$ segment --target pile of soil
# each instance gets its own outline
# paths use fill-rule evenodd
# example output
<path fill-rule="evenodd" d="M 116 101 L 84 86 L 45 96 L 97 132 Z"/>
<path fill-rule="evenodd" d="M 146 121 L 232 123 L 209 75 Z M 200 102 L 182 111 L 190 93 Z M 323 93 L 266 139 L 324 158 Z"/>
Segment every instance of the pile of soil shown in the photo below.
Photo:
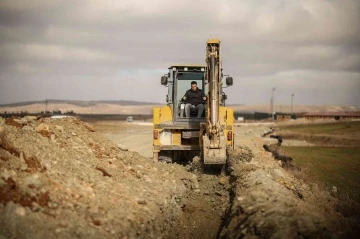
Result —
<path fill-rule="evenodd" d="M 135 152 L 123 151 L 99 133 L 95 132 L 91 125 L 74 118 L 57 119 L 26 117 L 21 119 L 13 118 L 0 120 L 0 233 L 3 238 L 160 238 L 168 238 L 182 214 L 184 205 L 181 198 L 198 188 L 197 176 L 186 171 L 183 166 L 175 164 L 167 165 L 153 162 Z"/>
<path fill-rule="evenodd" d="M 94 127 L 75 118 L 52 119 L 48 118 L 26 117 L 18 118 L 0 119 L 0 238 L 7 238 L 237 238 L 253 236 L 263 238 L 308 238 L 327 237 L 339 238 L 349 236 L 358 225 L 356 221 L 344 217 L 332 209 L 336 199 L 326 192 L 320 192 L 289 175 L 271 155 L 263 150 L 261 138 L 248 137 L 236 139 L 237 148 L 229 154 L 229 164 L 225 171 L 208 170 L 192 172 L 192 168 L 177 164 L 156 163 L 151 160 L 114 143 L 95 131 Z"/>
<path fill-rule="evenodd" d="M 359 217 L 345 217 L 335 210 L 335 205 L 339 202 L 328 192 L 320 191 L 316 184 L 308 185 L 301 180 L 297 179 L 289 172 L 282 168 L 283 162 L 274 160 L 270 152 L 265 152 L 257 147 L 264 142 L 259 138 L 253 138 L 250 140 L 242 140 L 242 146 L 238 146 L 230 159 L 231 174 L 230 179 L 232 187 L 231 204 L 228 209 L 221 233 L 220 238 L 272 238 L 356 238 L 360 232 L 359 228 L 360 224 Z"/>

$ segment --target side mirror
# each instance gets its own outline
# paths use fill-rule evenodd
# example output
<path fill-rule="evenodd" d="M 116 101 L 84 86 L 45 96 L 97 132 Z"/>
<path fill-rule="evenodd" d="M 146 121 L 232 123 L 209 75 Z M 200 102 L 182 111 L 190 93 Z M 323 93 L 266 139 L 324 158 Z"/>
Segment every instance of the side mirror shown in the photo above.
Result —
<path fill-rule="evenodd" d="M 161 79 L 161 85 L 167 85 L 168 84 L 168 80 L 167 76 L 162 76 Z"/>
<path fill-rule="evenodd" d="M 227 100 L 227 95 L 225 94 L 223 94 L 222 97 L 223 100 Z"/>
<path fill-rule="evenodd" d="M 233 85 L 233 78 L 231 77 L 227 77 L 226 80 L 226 85 L 229 86 Z"/>

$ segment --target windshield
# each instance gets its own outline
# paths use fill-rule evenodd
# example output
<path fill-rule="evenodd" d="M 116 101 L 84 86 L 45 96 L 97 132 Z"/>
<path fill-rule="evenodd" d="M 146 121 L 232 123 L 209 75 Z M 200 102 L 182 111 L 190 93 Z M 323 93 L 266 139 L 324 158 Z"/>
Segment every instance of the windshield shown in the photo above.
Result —
<path fill-rule="evenodd" d="M 187 90 L 189 90 L 191 87 L 191 83 L 192 81 L 196 81 L 199 89 L 203 89 L 203 79 L 204 73 L 202 72 L 182 72 L 178 73 L 177 95 L 177 101 L 181 100 L 182 96 L 183 97 Z"/>
<path fill-rule="evenodd" d="M 178 74 L 178 80 L 184 80 L 199 81 L 198 84 L 201 83 L 200 87 L 202 84 L 202 82 L 204 74 L 203 72 L 181 72 L 179 73 Z"/>
<path fill-rule="evenodd" d="M 181 118 L 185 116 L 181 114 L 180 107 L 179 103 L 185 94 L 187 90 L 191 89 L 191 83 L 192 81 L 196 81 L 199 89 L 203 90 L 204 84 L 203 80 L 204 76 L 204 72 L 180 72 L 177 74 L 176 95 L 176 105 L 175 107 L 177 111 L 178 109 L 177 116 Z"/>

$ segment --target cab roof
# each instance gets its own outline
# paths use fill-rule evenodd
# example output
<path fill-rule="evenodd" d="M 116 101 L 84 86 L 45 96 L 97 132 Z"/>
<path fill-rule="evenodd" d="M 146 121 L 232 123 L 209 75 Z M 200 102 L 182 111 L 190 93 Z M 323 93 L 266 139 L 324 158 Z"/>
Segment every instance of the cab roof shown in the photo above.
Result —
<path fill-rule="evenodd" d="M 173 67 L 178 68 L 182 68 L 186 67 L 191 68 L 204 68 L 208 67 L 204 64 L 173 64 L 175 65 L 171 65 L 168 69 L 172 69 Z"/>
<path fill-rule="evenodd" d="M 215 43 L 216 44 L 220 44 L 220 40 L 215 38 L 211 38 L 209 39 L 208 39 L 207 43 L 210 44 Z"/>

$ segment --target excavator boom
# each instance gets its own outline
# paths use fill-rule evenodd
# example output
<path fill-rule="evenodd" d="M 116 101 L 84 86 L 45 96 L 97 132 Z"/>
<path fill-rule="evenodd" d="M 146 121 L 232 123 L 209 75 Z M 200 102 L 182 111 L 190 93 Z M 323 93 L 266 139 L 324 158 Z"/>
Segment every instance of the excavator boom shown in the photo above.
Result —
<path fill-rule="evenodd" d="M 226 141 L 221 123 L 219 118 L 220 100 L 221 95 L 220 91 L 222 82 L 221 71 L 222 71 L 220 49 L 220 41 L 215 39 L 209 39 L 206 46 L 206 56 L 207 70 L 205 80 L 209 84 L 207 116 L 206 123 L 206 131 L 203 137 L 203 155 L 205 164 L 226 164 Z"/>

